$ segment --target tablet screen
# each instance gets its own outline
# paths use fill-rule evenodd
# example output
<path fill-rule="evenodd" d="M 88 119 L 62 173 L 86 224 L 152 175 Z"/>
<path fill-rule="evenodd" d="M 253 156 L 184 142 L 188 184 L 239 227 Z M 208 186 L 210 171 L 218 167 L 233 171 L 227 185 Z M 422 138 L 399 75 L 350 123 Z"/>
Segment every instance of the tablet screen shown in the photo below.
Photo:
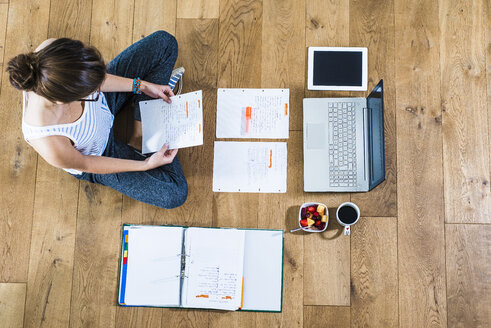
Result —
<path fill-rule="evenodd" d="M 346 86 L 361 87 L 363 84 L 363 71 L 362 67 L 363 63 L 363 56 L 361 51 L 314 51 L 313 62 L 314 66 L 313 77 L 313 86 Z"/>

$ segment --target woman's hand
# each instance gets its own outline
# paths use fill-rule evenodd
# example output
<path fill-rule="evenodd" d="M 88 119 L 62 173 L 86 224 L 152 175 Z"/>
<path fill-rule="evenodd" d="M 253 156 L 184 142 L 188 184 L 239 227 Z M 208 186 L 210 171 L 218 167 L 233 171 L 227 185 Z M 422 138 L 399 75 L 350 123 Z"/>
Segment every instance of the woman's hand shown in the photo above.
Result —
<path fill-rule="evenodd" d="M 164 144 L 162 148 L 151 156 L 145 160 L 145 170 L 147 170 L 162 166 L 168 164 L 170 164 L 174 159 L 178 151 L 177 149 L 169 150 L 168 148 L 168 144 Z"/>
<path fill-rule="evenodd" d="M 171 103 L 170 97 L 175 95 L 174 94 L 171 88 L 167 85 L 160 85 L 145 81 L 141 81 L 141 91 L 145 94 L 153 98 L 161 98 L 168 103 Z"/>

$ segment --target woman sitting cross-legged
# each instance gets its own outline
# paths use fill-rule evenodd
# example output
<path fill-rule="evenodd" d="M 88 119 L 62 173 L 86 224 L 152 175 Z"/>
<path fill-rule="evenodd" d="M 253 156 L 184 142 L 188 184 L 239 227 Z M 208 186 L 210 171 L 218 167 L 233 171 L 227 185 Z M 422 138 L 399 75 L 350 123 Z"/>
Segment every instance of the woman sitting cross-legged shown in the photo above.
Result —
<path fill-rule="evenodd" d="M 85 46 L 82 42 L 65 38 L 45 40 L 34 52 L 19 55 L 10 60 L 7 68 L 12 86 L 23 91 L 24 102 L 22 128 L 25 140 L 51 165 L 63 169 L 78 179 L 108 186 L 134 199 L 163 208 L 174 208 L 183 204 L 187 197 L 188 186 L 176 154 L 178 149 L 169 150 L 166 144 L 161 150 L 148 157 L 139 153 L 137 144 L 141 137 L 141 120 L 138 101 L 159 97 L 170 103 L 169 97 L 174 95 L 168 81 L 175 81 L 177 77 L 171 77 L 178 50 L 176 39 L 165 31 L 158 31 L 135 43 L 121 53 L 106 66 L 99 52 L 93 47 Z M 131 146 L 113 138 L 113 119 L 129 100 L 134 102 L 135 133 L 130 140 Z"/>

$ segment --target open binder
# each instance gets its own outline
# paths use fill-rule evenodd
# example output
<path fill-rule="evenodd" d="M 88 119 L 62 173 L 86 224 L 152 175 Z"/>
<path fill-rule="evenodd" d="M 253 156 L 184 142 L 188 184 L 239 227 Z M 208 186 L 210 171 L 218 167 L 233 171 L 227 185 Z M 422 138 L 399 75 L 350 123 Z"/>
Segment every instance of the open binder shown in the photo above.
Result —
<path fill-rule="evenodd" d="M 167 226 L 123 225 L 123 236 L 118 303 L 123 306 L 137 306 L 170 307 L 252 311 L 282 312 L 283 230 L 273 230 L 216 228 L 206 228 Z"/>

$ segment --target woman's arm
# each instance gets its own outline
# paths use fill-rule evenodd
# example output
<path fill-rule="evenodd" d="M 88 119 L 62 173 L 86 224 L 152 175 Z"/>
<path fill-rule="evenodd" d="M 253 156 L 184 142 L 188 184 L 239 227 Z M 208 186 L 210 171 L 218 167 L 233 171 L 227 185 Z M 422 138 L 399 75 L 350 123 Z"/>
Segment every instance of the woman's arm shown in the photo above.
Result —
<path fill-rule="evenodd" d="M 157 152 L 143 161 L 114 158 L 102 156 L 95 156 L 83 155 L 73 147 L 67 138 L 59 136 L 51 136 L 40 139 L 31 140 L 31 144 L 36 151 L 51 165 L 59 168 L 67 168 L 79 170 L 85 172 L 99 174 L 105 174 L 135 171 L 144 171 L 165 165 L 172 162 L 177 153 L 177 149 L 169 150 L 166 144 Z"/>
<path fill-rule="evenodd" d="M 133 92 L 133 79 L 123 77 L 110 74 L 106 74 L 106 78 L 101 86 L 101 92 Z M 143 93 L 153 98 L 161 98 L 169 103 L 171 102 L 169 97 L 174 96 L 171 88 L 167 85 L 160 85 L 141 80 L 140 88 Z"/>

